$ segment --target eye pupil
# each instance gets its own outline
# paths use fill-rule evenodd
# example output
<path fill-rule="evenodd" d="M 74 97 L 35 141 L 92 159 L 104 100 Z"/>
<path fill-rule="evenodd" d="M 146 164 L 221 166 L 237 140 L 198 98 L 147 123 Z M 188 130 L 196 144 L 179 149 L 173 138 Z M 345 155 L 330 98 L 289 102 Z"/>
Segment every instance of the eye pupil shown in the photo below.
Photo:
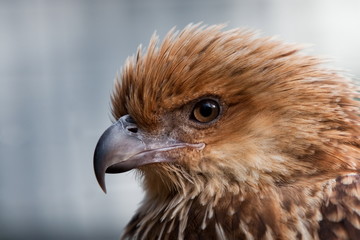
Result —
<path fill-rule="evenodd" d="M 206 99 L 198 102 L 195 106 L 192 112 L 191 119 L 201 123 L 208 123 L 214 120 L 218 117 L 220 112 L 220 108 L 219 103 L 211 99 Z"/>
<path fill-rule="evenodd" d="M 201 115 L 204 117 L 207 117 L 211 116 L 213 110 L 216 106 L 208 102 L 205 103 L 201 105 L 199 110 Z"/>

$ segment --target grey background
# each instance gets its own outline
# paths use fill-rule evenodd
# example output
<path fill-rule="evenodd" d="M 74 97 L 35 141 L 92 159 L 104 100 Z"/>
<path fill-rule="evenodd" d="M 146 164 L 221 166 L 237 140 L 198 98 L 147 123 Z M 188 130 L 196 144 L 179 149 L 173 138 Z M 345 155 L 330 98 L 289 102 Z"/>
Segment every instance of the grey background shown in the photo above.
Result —
<path fill-rule="evenodd" d="M 100 135 L 110 124 L 109 98 L 115 74 L 120 68 L 127 56 L 133 54 L 140 43 L 146 45 L 152 33 L 156 30 L 161 37 L 173 26 L 183 27 L 189 23 L 202 21 L 206 24 L 228 23 L 228 28 L 239 27 L 248 27 L 261 30 L 264 35 L 273 35 L 290 42 L 310 43 L 314 45 L 309 52 L 333 59 L 332 65 L 358 76 L 360 75 L 360 1 L 302 0 L 218 0 L 147 0 L 92 1 L 88 0 L 51 1 L 39 0 L 10 1 L 2 0 L 0 4 L 0 239 L 117 239 L 142 198 L 142 191 L 133 174 L 107 175 L 108 195 L 103 194 L 98 186 L 93 173 L 92 158 L 94 147 Z"/>

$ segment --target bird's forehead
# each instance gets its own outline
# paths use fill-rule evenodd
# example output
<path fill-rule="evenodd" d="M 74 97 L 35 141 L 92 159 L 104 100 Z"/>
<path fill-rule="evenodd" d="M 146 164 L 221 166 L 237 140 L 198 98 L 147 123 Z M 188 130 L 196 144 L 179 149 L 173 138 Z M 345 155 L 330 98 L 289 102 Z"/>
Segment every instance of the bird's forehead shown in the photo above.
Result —
<path fill-rule="evenodd" d="M 217 26 L 212 28 L 204 30 L 193 28 L 185 29 L 181 34 L 177 35 L 169 33 L 159 47 L 157 37 L 153 37 L 145 54 L 139 49 L 137 55 L 128 59 L 124 67 L 116 88 L 114 93 L 113 102 L 115 115 L 130 111 L 140 110 L 149 115 L 156 112 L 176 108 L 196 98 L 207 95 L 222 95 L 224 90 L 220 85 L 229 81 L 226 75 L 224 66 L 229 64 L 220 56 L 230 54 L 222 51 L 223 47 L 221 43 L 227 35 L 223 35 L 220 31 L 221 27 Z"/>

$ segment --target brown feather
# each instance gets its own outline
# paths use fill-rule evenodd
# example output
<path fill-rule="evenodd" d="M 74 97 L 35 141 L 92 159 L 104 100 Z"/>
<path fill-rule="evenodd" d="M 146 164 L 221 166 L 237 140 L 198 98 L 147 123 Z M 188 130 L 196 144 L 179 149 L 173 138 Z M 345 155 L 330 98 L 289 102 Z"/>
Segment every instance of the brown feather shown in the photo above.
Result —
<path fill-rule="evenodd" d="M 113 117 L 117 119 L 126 114 L 132 115 L 141 130 L 152 136 L 167 135 L 188 143 L 205 143 L 206 147 L 201 151 L 185 149 L 168 153 L 177 163 L 159 163 L 140 167 L 139 172 L 143 179 L 147 197 L 127 228 L 123 238 L 147 239 L 360 239 L 360 221 L 359 162 L 359 103 L 354 99 L 360 97 L 351 81 L 336 72 L 325 67 L 318 58 L 302 54 L 301 47 L 269 38 L 259 37 L 251 31 L 236 29 L 222 32 L 223 26 L 210 26 L 190 25 L 180 32 L 170 31 L 160 45 L 157 35 L 153 36 L 146 51 L 140 47 L 136 55 L 127 60 L 121 74 L 116 81 L 112 101 Z M 207 97 L 217 98 L 222 106 L 221 119 L 205 128 L 189 121 L 189 114 L 196 101 Z M 351 173 L 356 175 L 344 176 Z"/>
<path fill-rule="evenodd" d="M 360 235 L 360 175 L 356 174 L 352 174 L 350 175 L 340 176 L 333 183 L 325 203 L 322 207 L 322 211 L 324 218 L 320 223 L 320 227 L 319 234 L 322 239 L 359 239 Z"/>

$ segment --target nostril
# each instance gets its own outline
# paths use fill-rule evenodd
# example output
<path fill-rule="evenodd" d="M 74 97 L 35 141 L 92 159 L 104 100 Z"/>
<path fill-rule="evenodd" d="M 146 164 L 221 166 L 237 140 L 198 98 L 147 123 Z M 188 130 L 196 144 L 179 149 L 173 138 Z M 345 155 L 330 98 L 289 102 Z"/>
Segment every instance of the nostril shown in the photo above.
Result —
<path fill-rule="evenodd" d="M 138 128 L 136 127 L 132 127 L 134 126 L 130 127 L 125 128 L 129 131 L 133 133 L 137 133 L 138 132 Z"/>

